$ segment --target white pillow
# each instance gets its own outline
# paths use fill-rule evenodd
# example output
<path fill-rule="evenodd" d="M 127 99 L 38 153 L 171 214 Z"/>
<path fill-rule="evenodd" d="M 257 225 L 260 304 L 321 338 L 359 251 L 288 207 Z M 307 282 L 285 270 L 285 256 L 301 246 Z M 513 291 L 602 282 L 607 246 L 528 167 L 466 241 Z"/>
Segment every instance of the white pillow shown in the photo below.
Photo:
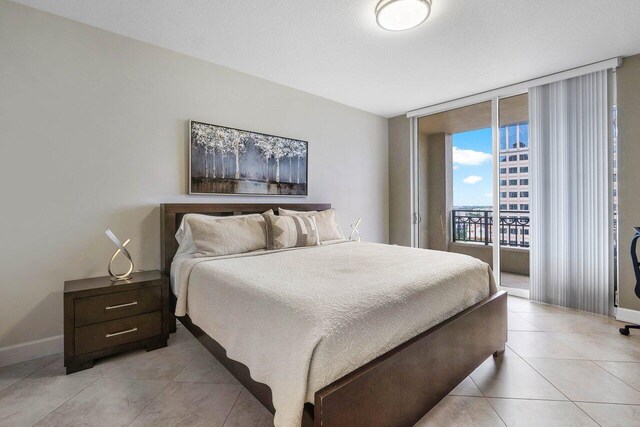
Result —
<path fill-rule="evenodd" d="M 230 216 L 213 220 L 211 218 L 191 217 L 187 219 L 198 254 L 205 256 L 220 256 L 244 253 L 266 248 L 266 225 L 264 217 L 260 215 L 247 215 L 243 216 Z"/>
<path fill-rule="evenodd" d="M 193 236 L 186 218 L 197 218 L 199 217 L 203 219 L 213 220 L 217 219 L 230 218 L 231 216 L 218 216 L 198 214 L 185 214 L 182 219 L 180 225 L 177 230 L 175 236 L 177 243 L 178 241 L 179 246 L 174 257 L 179 255 L 188 254 L 194 254 L 198 252 L 198 250 L 193 240 Z M 243 215 L 233 216 L 234 218 L 243 217 L 259 216 L 262 214 L 249 214 Z"/>

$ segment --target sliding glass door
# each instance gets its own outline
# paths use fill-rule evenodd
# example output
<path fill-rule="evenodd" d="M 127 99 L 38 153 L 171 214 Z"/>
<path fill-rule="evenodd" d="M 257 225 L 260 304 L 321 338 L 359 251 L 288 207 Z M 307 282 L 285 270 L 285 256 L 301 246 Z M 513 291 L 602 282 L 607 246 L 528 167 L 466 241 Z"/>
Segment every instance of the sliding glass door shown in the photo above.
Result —
<path fill-rule="evenodd" d="M 529 206 L 528 201 L 528 108 L 527 93 L 515 96 L 490 100 L 417 118 L 413 123 L 414 137 L 414 246 L 466 254 L 480 259 L 492 265 L 497 281 L 514 293 L 528 297 Z"/>
<path fill-rule="evenodd" d="M 523 296 L 528 296 L 529 286 L 529 259 L 531 215 L 530 193 L 528 93 L 499 99 L 498 106 L 499 115 L 498 150 L 499 217 L 500 265 L 500 281 L 501 285 Z"/>

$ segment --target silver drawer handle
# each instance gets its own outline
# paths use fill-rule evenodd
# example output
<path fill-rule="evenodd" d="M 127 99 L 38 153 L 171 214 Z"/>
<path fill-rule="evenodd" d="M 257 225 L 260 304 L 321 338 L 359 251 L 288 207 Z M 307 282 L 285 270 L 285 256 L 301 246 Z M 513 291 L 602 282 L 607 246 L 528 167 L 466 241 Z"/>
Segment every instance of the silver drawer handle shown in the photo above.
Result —
<path fill-rule="evenodd" d="M 106 310 L 108 310 L 125 307 L 130 306 L 136 305 L 138 304 L 139 303 L 136 301 L 131 302 L 117 305 L 109 306 L 105 307 Z"/>
<path fill-rule="evenodd" d="M 137 327 L 135 327 L 130 329 L 118 332 L 112 333 L 108 333 L 106 334 L 106 338 L 107 338 L 124 334 L 135 332 L 138 330 Z"/>

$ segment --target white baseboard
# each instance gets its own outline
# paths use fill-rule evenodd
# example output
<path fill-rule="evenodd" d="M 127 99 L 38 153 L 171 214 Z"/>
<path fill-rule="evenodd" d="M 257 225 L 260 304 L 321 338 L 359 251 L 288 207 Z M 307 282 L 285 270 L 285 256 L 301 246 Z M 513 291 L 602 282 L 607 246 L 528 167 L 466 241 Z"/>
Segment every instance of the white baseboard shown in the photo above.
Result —
<path fill-rule="evenodd" d="M 640 324 L 640 311 L 639 311 L 617 307 L 616 320 L 624 322 L 636 324 Z"/>
<path fill-rule="evenodd" d="M 53 337 L 32 341 L 25 343 L 0 348 L 0 367 L 16 363 L 34 359 L 62 352 L 63 350 L 63 335 L 59 335 Z"/>

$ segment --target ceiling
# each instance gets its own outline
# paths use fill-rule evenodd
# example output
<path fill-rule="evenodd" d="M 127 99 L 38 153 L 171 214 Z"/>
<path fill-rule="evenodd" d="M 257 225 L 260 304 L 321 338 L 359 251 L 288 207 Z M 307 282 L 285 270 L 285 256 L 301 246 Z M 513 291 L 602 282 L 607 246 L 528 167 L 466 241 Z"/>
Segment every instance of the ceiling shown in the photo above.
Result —
<path fill-rule="evenodd" d="M 626 56 L 640 52 L 640 0 L 433 0 L 432 14 L 422 26 L 403 32 L 388 32 L 376 26 L 374 12 L 376 0 L 216 0 L 17 0 L 17 2 L 130 37 L 202 59 L 387 117 L 403 113 L 407 111 L 617 56 Z"/>

